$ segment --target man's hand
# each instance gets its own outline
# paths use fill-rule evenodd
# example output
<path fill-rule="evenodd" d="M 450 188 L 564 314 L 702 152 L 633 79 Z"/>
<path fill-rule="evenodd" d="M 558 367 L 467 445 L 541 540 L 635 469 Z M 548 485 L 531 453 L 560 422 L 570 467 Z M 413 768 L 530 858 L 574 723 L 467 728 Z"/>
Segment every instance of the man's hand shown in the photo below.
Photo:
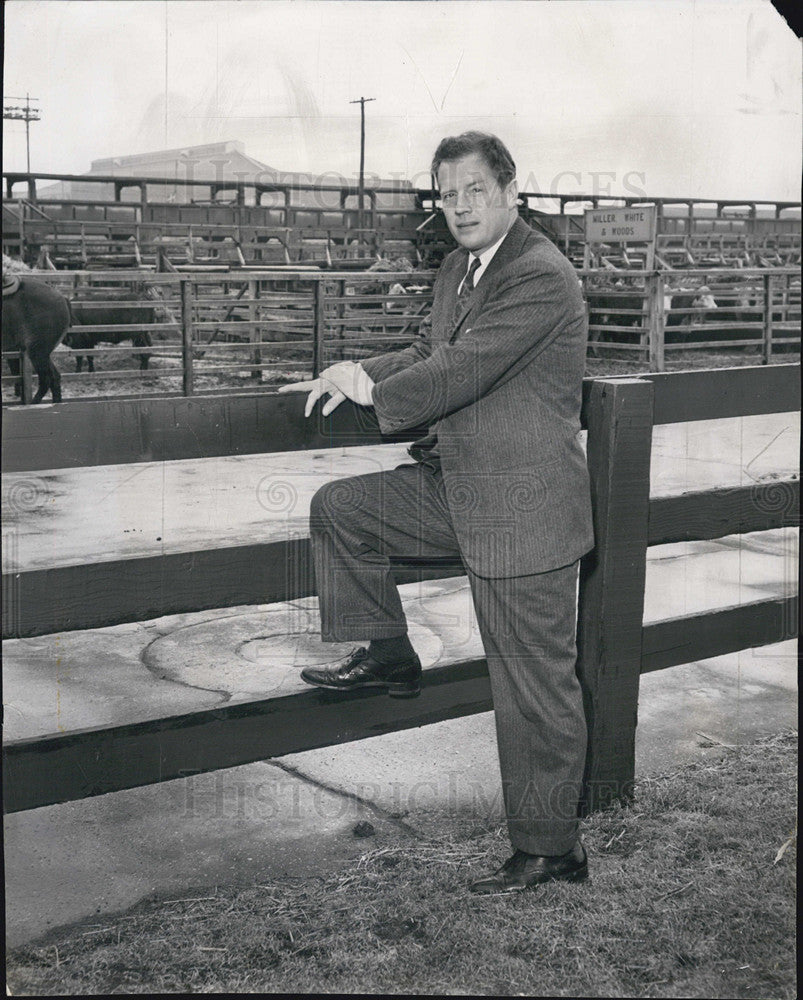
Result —
<path fill-rule="evenodd" d="M 327 415 L 335 409 L 346 397 L 343 393 L 324 383 L 323 378 L 320 377 L 316 379 L 282 385 L 278 389 L 278 393 L 301 392 L 308 392 L 305 408 L 305 417 L 309 417 L 316 402 L 327 391 L 331 393 L 330 397 L 325 403 L 322 411 L 323 415 Z"/>
<path fill-rule="evenodd" d="M 279 393 L 296 392 L 309 392 L 305 408 L 305 417 L 309 417 L 316 402 L 324 394 L 329 393 L 330 397 L 323 406 L 322 415 L 327 416 L 347 397 L 359 405 L 372 406 L 372 391 L 375 384 L 359 363 L 346 361 L 333 365 L 323 371 L 317 379 L 284 385 L 278 388 Z"/>

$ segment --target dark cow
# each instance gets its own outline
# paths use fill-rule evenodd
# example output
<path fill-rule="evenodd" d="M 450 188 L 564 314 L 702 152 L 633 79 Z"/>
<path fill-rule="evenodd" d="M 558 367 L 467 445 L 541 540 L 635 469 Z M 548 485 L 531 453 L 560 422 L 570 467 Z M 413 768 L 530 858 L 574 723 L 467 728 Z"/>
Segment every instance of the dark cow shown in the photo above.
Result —
<path fill-rule="evenodd" d="M 741 336 L 761 336 L 754 331 L 739 329 L 740 324 L 762 322 L 762 311 L 757 312 L 753 311 L 760 303 L 755 291 L 747 287 L 734 286 L 733 292 L 718 293 L 717 302 L 718 311 L 716 318 L 717 322 L 732 324 L 735 333 Z"/>
<path fill-rule="evenodd" d="M 589 309 L 589 325 L 598 329 L 592 329 L 590 336 L 591 341 L 615 343 L 638 343 L 649 322 L 647 310 L 646 292 L 622 284 L 605 288 L 591 289 L 586 292 Z M 696 333 L 708 314 L 703 310 L 713 310 L 717 308 L 708 288 L 703 286 L 696 288 L 667 288 L 664 297 L 664 318 L 666 343 L 683 342 L 691 338 L 693 328 Z M 690 309 L 701 310 L 699 314 L 680 311 Z"/>
<path fill-rule="evenodd" d="M 587 290 L 586 295 L 589 311 L 589 323 L 590 327 L 599 326 L 614 329 L 594 330 L 590 332 L 590 340 L 599 342 L 606 341 L 613 343 L 637 343 L 641 340 L 642 324 L 646 325 L 646 317 L 638 314 L 643 311 L 645 303 L 644 293 L 624 286 Z M 623 326 L 628 329 L 616 329 Z"/>
<path fill-rule="evenodd" d="M 74 326 L 99 326 L 103 327 L 119 325 L 153 324 L 156 320 L 157 307 L 137 304 L 142 297 L 135 291 L 103 292 L 104 301 L 115 300 L 119 305 L 95 305 L 91 299 L 73 299 L 71 305 Z M 133 347 L 151 347 L 153 342 L 149 330 L 137 332 L 105 330 L 97 333 L 89 330 L 71 330 L 64 343 L 76 353 L 76 371 L 81 373 L 84 357 L 79 351 L 95 349 L 99 343 L 117 344 L 130 340 Z M 148 370 L 151 355 L 144 352 L 138 355 L 141 370 Z M 86 355 L 87 371 L 94 372 L 94 355 Z"/>
<path fill-rule="evenodd" d="M 10 277 L 4 276 L 2 334 L 2 351 L 24 351 L 38 377 L 38 389 L 31 402 L 40 403 L 47 392 L 51 392 L 53 402 L 61 402 L 61 376 L 51 358 L 51 353 L 64 338 L 70 324 L 70 305 L 66 298 L 45 282 L 23 275 Z M 8 358 L 8 364 L 13 375 L 20 376 L 20 358 Z M 21 379 L 15 385 L 15 395 L 21 395 Z"/>
<path fill-rule="evenodd" d="M 715 309 L 716 305 L 707 287 L 702 286 L 697 288 L 667 288 L 664 295 L 664 326 L 666 343 L 685 343 L 692 339 L 692 329 L 697 330 L 704 319 L 705 313 L 691 313 L 684 310 L 696 309 Z"/>
<path fill-rule="evenodd" d="M 762 338 L 764 313 L 761 293 L 747 283 L 742 277 L 719 276 L 714 292 L 706 285 L 693 290 L 685 289 L 671 293 L 671 310 L 694 308 L 696 312 L 679 315 L 667 311 L 666 323 L 668 340 L 671 327 L 675 327 L 675 338 L 683 341 L 694 342 L 714 342 L 741 340 L 758 342 Z M 745 350 L 755 350 L 755 344 L 745 344 Z M 774 309 L 773 320 L 780 320 L 780 314 Z"/>
<path fill-rule="evenodd" d="M 760 340 L 762 336 L 763 312 L 760 299 L 753 288 L 740 276 L 719 276 L 715 297 L 706 286 L 706 303 L 708 311 L 702 314 L 696 327 L 693 339 L 700 341 Z M 752 350 L 753 346 L 746 346 L 746 350 Z"/>
<path fill-rule="evenodd" d="M 696 290 L 682 290 L 677 292 L 667 292 L 664 297 L 665 324 L 666 328 L 689 326 L 692 318 L 690 313 L 679 313 L 675 310 L 686 310 L 694 307 L 698 296 Z"/>

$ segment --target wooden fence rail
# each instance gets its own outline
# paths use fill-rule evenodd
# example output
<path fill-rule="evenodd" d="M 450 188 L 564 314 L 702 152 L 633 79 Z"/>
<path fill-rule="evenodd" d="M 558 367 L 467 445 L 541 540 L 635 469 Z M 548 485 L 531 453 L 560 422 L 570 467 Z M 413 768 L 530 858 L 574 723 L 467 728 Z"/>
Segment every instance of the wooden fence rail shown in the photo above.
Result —
<path fill-rule="evenodd" d="M 582 563 L 578 627 L 579 665 L 590 733 L 583 809 L 591 810 L 629 796 L 632 785 L 640 673 L 793 637 L 797 629 L 797 597 L 783 597 L 642 625 L 647 546 L 796 525 L 800 516 L 798 480 L 649 498 L 651 427 L 660 424 L 798 410 L 800 405 L 799 364 L 585 381 L 582 421 L 586 427 L 597 545 Z M 492 705 L 485 661 L 471 660 L 427 669 L 421 698 L 398 702 L 365 690 L 341 696 L 317 690 L 165 718 L 9 741 L 4 748 L 4 802 L 7 811 L 28 809 L 366 737 L 487 710 Z M 73 409 L 67 405 L 11 411 L 4 452 L 11 470 L 52 468 L 51 457 L 60 454 L 62 466 L 316 448 L 380 441 L 371 411 L 343 405 L 329 418 L 305 422 L 298 396 L 219 397 L 209 409 L 192 400 L 80 403 L 74 420 L 61 420 Z M 40 635 L 209 608 L 280 601 L 314 594 L 314 578 L 306 537 L 264 545 L 251 545 L 33 571 L 11 566 L 3 578 L 4 630 L 7 637 Z M 450 576 L 462 572 L 454 562 L 405 560 L 396 565 L 400 580 Z"/>
<path fill-rule="evenodd" d="M 437 207 L 437 193 L 427 188 L 417 188 L 407 183 L 367 185 L 365 210 L 358 209 L 358 189 L 350 182 L 282 184 L 259 175 L 249 179 L 211 181 L 191 178 L 163 178 L 65 175 L 4 172 L 5 188 L 4 207 L 14 212 L 20 224 L 44 215 L 75 220 L 109 220 L 165 223 L 182 221 L 216 223 L 275 222 L 288 226 L 303 224 L 306 219 L 319 224 L 331 219 L 342 225 L 354 225 L 362 215 L 374 228 L 382 227 L 385 215 L 390 225 L 411 231 Z M 554 194 L 535 190 L 519 192 L 525 211 L 544 217 L 556 235 L 562 235 L 560 223 L 567 223 L 566 232 L 582 225 L 570 212 L 585 207 L 610 207 L 649 203 L 657 206 L 659 234 L 754 234 L 768 230 L 791 231 L 799 244 L 800 210 L 799 202 L 757 202 L 753 200 L 626 197 L 586 194 Z M 65 184 L 96 185 L 92 197 L 57 199 L 37 190 L 37 181 L 59 181 Z M 14 187 L 24 185 L 25 198 L 15 197 Z M 137 200 L 122 200 L 126 188 Z M 168 196 L 179 197 L 173 202 L 167 202 Z M 217 200 L 222 193 L 228 200 Z"/>
<path fill-rule="evenodd" d="M 778 349 L 800 347 L 801 288 L 798 268 L 767 269 L 691 268 L 678 272 L 616 272 L 615 276 L 600 272 L 581 272 L 589 315 L 589 350 L 596 355 L 612 350 L 629 352 L 635 360 L 648 360 L 651 372 L 664 372 L 667 353 L 692 350 L 714 351 L 737 348 L 755 351 L 766 365 Z"/>
<path fill-rule="evenodd" d="M 89 384 L 110 379 L 136 381 L 158 378 L 139 394 L 154 397 L 173 392 L 188 395 L 244 388 L 237 373 L 246 370 L 250 392 L 266 372 L 306 372 L 313 376 L 330 363 L 412 343 L 430 307 L 435 272 L 329 272 L 289 269 L 280 271 L 239 271 L 223 273 L 83 272 L 45 272 L 38 275 L 80 303 L 82 322 L 72 328 L 77 332 L 91 332 L 117 342 L 139 333 L 151 333 L 158 339 L 146 353 L 169 357 L 176 365 L 145 371 L 115 367 L 95 372 L 62 372 L 66 398 L 72 383 Z M 616 272 L 616 286 L 607 272 L 579 270 L 589 312 L 591 353 L 625 352 L 657 373 L 665 369 L 667 354 L 685 350 L 745 349 L 757 353 L 765 365 L 777 353 L 800 345 L 801 287 L 797 268 L 766 269 L 689 269 L 680 275 L 657 272 Z M 140 358 L 144 348 L 131 346 L 74 351 L 79 355 Z M 90 313 L 117 305 L 126 312 L 126 322 L 88 325 Z M 703 286 L 720 301 L 718 307 L 694 304 Z M 229 377 L 207 389 L 198 387 L 200 374 Z M 31 399 L 30 376 L 23 366 L 23 400 Z M 140 311 L 143 321 L 131 322 L 130 310 Z M 138 298 L 120 301 L 123 289 Z M 4 385 L 14 380 L 11 375 L 3 375 Z"/>

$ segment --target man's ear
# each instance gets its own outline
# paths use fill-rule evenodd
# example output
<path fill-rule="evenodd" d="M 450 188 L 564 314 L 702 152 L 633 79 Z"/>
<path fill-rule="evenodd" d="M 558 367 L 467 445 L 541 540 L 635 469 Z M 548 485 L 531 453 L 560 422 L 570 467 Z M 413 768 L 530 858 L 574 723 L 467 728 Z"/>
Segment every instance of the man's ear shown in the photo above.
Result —
<path fill-rule="evenodd" d="M 516 208 L 518 197 L 518 189 L 517 180 L 514 178 L 508 186 L 506 191 L 507 207 L 511 209 Z"/>

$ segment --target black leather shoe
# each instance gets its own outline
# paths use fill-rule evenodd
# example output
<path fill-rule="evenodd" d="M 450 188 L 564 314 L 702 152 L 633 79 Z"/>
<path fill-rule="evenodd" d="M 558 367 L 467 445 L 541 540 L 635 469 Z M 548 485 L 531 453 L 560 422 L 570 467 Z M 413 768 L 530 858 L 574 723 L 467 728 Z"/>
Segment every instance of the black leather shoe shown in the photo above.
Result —
<path fill-rule="evenodd" d="M 588 878 L 587 854 L 579 841 L 572 850 L 561 856 L 543 856 L 533 855 L 517 850 L 494 874 L 474 882 L 469 887 L 471 892 L 479 894 L 507 893 L 523 891 L 555 880 L 578 882 Z"/>
<path fill-rule="evenodd" d="M 422 670 L 420 661 L 417 655 L 407 659 L 390 664 L 382 664 L 371 657 L 366 647 L 360 647 L 352 652 L 348 659 L 336 668 L 304 668 L 301 673 L 302 679 L 309 684 L 333 690 L 344 691 L 361 688 L 384 688 L 391 697 L 408 698 L 420 695 Z"/>

